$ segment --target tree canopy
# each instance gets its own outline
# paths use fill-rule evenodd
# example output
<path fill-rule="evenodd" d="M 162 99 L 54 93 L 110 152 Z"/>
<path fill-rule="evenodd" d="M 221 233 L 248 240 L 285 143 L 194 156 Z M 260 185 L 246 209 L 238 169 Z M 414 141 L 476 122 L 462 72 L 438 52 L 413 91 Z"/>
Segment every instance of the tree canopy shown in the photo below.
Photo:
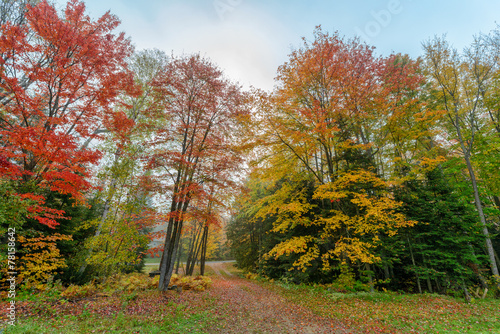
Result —
<path fill-rule="evenodd" d="M 185 260 L 186 272 L 193 274 L 198 259 L 202 275 L 207 258 L 225 255 L 228 246 L 240 267 L 269 278 L 298 282 L 331 284 L 343 289 L 389 289 L 416 292 L 469 292 L 469 288 L 499 289 L 500 184 L 498 174 L 500 158 L 499 93 L 500 79 L 499 30 L 478 36 L 462 53 L 452 48 L 444 37 L 423 42 L 423 56 L 416 59 L 404 54 L 377 55 L 375 48 L 357 39 L 316 28 L 311 41 L 305 39 L 278 69 L 273 91 L 247 90 L 229 79 L 215 63 L 199 54 L 167 55 L 161 50 L 136 50 L 126 34 L 114 32 L 121 21 L 109 12 L 96 20 L 86 15 L 83 1 L 70 0 L 60 13 L 48 1 L 3 1 L 0 11 L 0 232 L 14 229 L 17 236 L 19 278 L 24 287 L 40 289 L 55 276 L 66 284 L 81 283 L 97 278 L 104 280 L 114 273 L 140 270 L 145 255 L 161 254 L 159 290 L 166 290 L 172 275 Z M 5 285 L 7 246 L 1 243 L 1 282 Z"/>

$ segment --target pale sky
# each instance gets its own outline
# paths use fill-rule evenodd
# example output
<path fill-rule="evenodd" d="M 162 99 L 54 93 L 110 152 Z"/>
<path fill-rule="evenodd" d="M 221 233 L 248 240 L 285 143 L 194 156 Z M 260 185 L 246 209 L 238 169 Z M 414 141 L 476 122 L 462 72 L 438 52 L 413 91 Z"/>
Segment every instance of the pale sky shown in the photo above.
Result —
<path fill-rule="evenodd" d="M 272 89 L 278 66 L 285 62 L 292 48 L 301 46 L 301 37 L 311 40 L 314 27 L 320 24 L 325 32 L 339 31 L 340 35 L 350 38 L 357 35 L 370 45 L 375 46 L 377 54 L 388 55 L 392 52 L 406 53 L 415 58 L 422 54 L 421 43 L 436 35 L 446 34 L 450 43 L 460 50 L 469 44 L 474 36 L 481 32 L 488 33 L 500 23 L 500 1 L 495 0 L 338 0 L 143 0 L 86 0 L 87 12 L 95 20 L 108 10 L 120 18 L 122 23 L 117 30 L 125 32 L 130 37 L 137 50 L 148 48 L 156 48 L 175 55 L 188 54 L 198 52 L 222 68 L 227 76 L 247 88 L 251 85 L 266 90 Z M 57 0 L 58 5 L 65 4 L 65 0 Z"/>

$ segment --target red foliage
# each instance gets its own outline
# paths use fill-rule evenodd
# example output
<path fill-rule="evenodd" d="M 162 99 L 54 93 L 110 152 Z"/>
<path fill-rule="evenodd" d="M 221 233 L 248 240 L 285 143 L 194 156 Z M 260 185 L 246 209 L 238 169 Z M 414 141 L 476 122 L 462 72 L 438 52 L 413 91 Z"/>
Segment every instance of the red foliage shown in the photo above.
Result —
<path fill-rule="evenodd" d="M 238 85 L 233 84 L 224 78 L 221 71 L 209 61 L 197 55 L 171 59 L 165 68 L 156 78 L 152 84 L 157 94 L 158 99 L 154 107 L 149 110 L 149 116 L 153 121 L 150 128 L 155 130 L 154 139 L 148 144 L 154 153 L 146 158 L 147 167 L 155 172 L 147 183 L 159 193 L 168 194 L 167 199 L 170 203 L 168 218 L 169 222 L 165 237 L 166 248 L 163 257 L 168 263 L 165 268 L 172 265 L 174 256 L 177 250 L 184 221 L 197 212 L 188 210 L 193 200 L 205 204 L 215 197 L 210 187 L 214 186 L 218 189 L 228 188 L 232 184 L 230 175 L 242 161 L 233 140 L 242 119 L 248 117 L 247 98 Z M 164 287 L 169 278 L 168 274 L 159 285 Z M 167 124 L 158 127 L 158 124 Z"/>
<path fill-rule="evenodd" d="M 85 15 L 85 4 L 76 0 L 70 0 L 63 14 L 59 16 L 54 7 L 43 1 L 34 7 L 29 6 L 26 14 L 27 26 L 17 26 L 7 23 L 0 28 L 0 102 L 2 110 L 0 117 L 0 170 L 2 179 L 10 179 L 21 185 L 29 183 L 42 191 L 48 190 L 70 195 L 80 201 L 84 201 L 83 193 L 92 187 L 88 180 L 88 165 L 97 162 L 101 155 L 98 150 L 86 148 L 83 144 L 90 139 L 98 137 L 98 129 L 109 126 L 112 131 L 124 131 L 131 126 L 122 114 L 114 113 L 111 108 L 120 92 L 136 93 L 131 74 L 126 69 L 125 59 L 134 50 L 123 34 L 115 35 L 111 32 L 118 26 L 120 20 L 108 13 L 95 21 Z M 44 207 L 42 198 L 37 198 L 38 205 L 30 210 L 41 223 L 53 227 L 57 225 L 56 218 L 61 218 L 63 213 Z"/>

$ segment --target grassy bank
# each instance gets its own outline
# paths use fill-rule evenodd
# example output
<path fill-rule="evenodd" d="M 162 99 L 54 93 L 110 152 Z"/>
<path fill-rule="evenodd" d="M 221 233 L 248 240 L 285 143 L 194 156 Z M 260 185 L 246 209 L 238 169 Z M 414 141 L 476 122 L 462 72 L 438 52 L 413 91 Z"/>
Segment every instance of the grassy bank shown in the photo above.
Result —
<path fill-rule="evenodd" d="M 234 324 L 236 317 L 252 319 L 252 314 L 238 313 L 233 310 L 242 301 L 222 298 L 229 288 L 210 288 L 204 291 L 158 292 L 153 282 L 140 289 L 132 287 L 128 283 L 150 279 L 145 275 L 122 279 L 124 283 L 113 289 L 101 287 L 81 296 L 65 297 L 60 290 L 54 289 L 38 294 L 21 294 L 16 301 L 18 325 L 5 327 L 3 321 L 0 328 L 5 328 L 5 334 L 18 333 L 73 333 L 219 333 Z M 461 299 L 431 294 L 409 295 L 386 292 L 337 293 L 318 286 L 295 285 L 256 279 L 252 282 L 263 288 L 257 295 L 279 295 L 289 302 L 309 309 L 315 314 L 346 326 L 354 333 L 500 333 L 500 299 L 475 300 L 468 304 Z M 236 275 L 241 274 L 229 264 L 223 264 L 217 271 L 218 275 L 212 270 L 207 271 L 214 281 L 229 287 L 234 282 L 236 286 L 242 286 Z M 282 323 L 281 314 L 276 314 L 276 319 L 265 320 L 278 324 Z M 0 301 L 1 308 L 6 309 L 7 301 Z M 243 287 L 250 291 L 254 288 Z"/>
<path fill-rule="evenodd" d="M 352 328 L 358 328 L 361 332 L 374 333 L 500 333 L 500 300 L 491 298 L 487 299 L 476 299 L 467 305 L 464 300 L 435 294 L 402 294 L 386 292 L 335 293 L 321 287 L 315 287 L 303 285 L 295 285 L 280 283 L 260 282 L 264 287 L 281 295 L 291 302 L 304 306 L 321 316 L 342 321 Z"/>

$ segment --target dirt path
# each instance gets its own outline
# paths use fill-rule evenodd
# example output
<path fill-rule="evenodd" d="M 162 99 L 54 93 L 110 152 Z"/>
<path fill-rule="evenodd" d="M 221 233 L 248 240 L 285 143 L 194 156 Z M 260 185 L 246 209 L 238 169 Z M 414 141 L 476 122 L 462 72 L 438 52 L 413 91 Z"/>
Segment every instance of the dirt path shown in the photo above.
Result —
<path fill-rule="evenodd" d="M 213 262 L 208 262 L 206 263 L 215 273 L 220 278 L 224 279 L 225 276 L 230 277 L 234 276 L 226 269 L 226 267 L 229 263 L 229 265 L 235 261 L 211 261 Z"/>
<path fill-rule="evenodd" d="M 302 334 L 315 333 L 351 333 L 340 324 L 328 319 L 322 318 L 314 314 L 309 310 L 301 306 L 293 304 L 275 293 L 266 289 L 255 283 L 231 274 L 226 268 L 227 264 L 221 263 L 207 263 L 217 275 L 214 279 L 214 284 L 208 293 L 221 303 L 222 311 L 231 319 L 213 330 L 213 333 L 298 333 Z"/>

